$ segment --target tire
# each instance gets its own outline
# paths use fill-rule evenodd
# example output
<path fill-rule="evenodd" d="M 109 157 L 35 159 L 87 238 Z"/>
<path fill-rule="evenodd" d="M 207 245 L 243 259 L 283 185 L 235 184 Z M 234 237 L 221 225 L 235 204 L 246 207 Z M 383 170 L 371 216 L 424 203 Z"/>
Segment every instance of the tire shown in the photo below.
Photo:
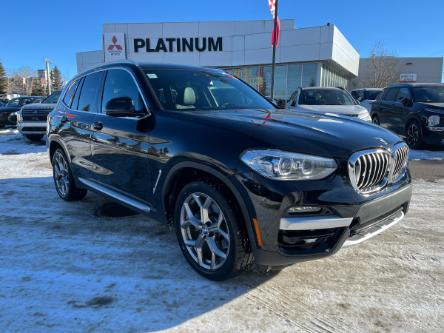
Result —
<path fill-rule="evenodd" d="M 28 134 L 24 136 L 26 137 L 26 138 L 31 141 L 35 142 L 37 141 L 41 141 L 44 136 L 43 134 Z"/>
<path fill-rule="evenodd" d="M 242 235 L 238 225 L 238 220 L 226 197 L 214 185 L 201 181 L 186 184 L 179 194 L 175 205 L 174 222 L 177 238 L 183 254 L 190 265 L 201 275 L 211 280 L 221 281 L 232 277 L 246 269 L 251 256 L 244 251 Z"/>
<path fill-rule="evenodd" d="M 423 135 L 421 126 L 418 121 L 414 120 L 412 120 L 407 124 L 406 131 L 406 141 L 410 148 L 414 149 L 418 149 L 422 147 L 423 143 Z"/>
<path fill-rule="evenodd" d="M 376 125 L 380 126 L 380 121 L 378 116 L 377 115 L 373 115 L 372 119 L 372 123 Z"/>
<path fill-rule="evenodd" d="M 67 157 L 62 149 L 58 148 L 54 153 L 52 160 L 53 174 L 54 183 L 59 197 L 66 201 L 73 201 L 82 199 L 87 195 L 87 190 L 77 188 L 71 170 Z"/>
<path fill-rule="evenodd" d="M 3 129 L 5 126 L 5 124 L 0 122 L 0 129 Z"/>

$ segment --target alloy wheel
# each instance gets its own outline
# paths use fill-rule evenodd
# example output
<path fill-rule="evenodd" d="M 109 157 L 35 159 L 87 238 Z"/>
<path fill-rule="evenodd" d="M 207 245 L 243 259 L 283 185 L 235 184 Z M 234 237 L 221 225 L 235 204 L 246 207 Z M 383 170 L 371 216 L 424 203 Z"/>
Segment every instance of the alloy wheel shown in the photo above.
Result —
<path fill-rule="evenodd" d="M 203 193 L 196 192 L 189 195 L 185 200 L 182 205 L 180 213 L 180 229 L 183 241 L 188 252 L 194 261 L 201 267 L 208 270 L 216 270 L 222 266 L 226 261 L 228 257 L 230 248 L 230 234 L 227 222 L 223 212 L 214 199 Z"/>
<path fill-rule="evenodd" d="M 54 172 L 54 177 L 57 188 L 62 196 L 67 196 L 69 189 L 70 184 L 69 173 L 68 163 L 64 157 L 60 152 L 56 152 L 54 158 L 53 168 Z"/>

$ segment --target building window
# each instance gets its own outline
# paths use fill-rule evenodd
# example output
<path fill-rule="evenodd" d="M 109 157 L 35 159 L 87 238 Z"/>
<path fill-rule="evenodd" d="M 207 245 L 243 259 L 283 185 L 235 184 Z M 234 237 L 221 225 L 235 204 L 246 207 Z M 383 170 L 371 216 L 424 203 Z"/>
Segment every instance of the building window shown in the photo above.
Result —
<path fill-rule="evenodd" d="M 288 99 L 297 88 L 302 87 L 316 86 L 318 83 L 318 63 L 292 63 L 288 64 L 280 64 L 276 65 L 275 78 L 275 99 Z M 272 69 L 271 65 L 258 65 L 256 66 L 244 66 L 236 68 L 224 68 L 224 70 L 237 77 L 243 80 L 252 86 L 265 96 L 271 96 L 271 83 Z"/>
<path fill-rule="evenodd" d="M 302 87 L 311 87 L 316 86 L 317 78 L 318 64 L 315 64 L 311 63 L 309 64 L 303 64 L 302 79 Z"/>

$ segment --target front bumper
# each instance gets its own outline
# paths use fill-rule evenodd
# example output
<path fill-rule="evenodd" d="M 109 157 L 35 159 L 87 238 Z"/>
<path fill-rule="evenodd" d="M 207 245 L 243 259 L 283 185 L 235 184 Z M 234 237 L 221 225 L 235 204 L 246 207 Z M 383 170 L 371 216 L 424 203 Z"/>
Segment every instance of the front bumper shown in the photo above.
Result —
<path fill-rule="evenodd" d="M 426 127 L 424 131 L 424 140 L 427 144 L 432 145 L 444 145 L 444 129 L 443 125 L 438 127 Z"/>
<path fill-rule="evenodd" d="M 334 254 L 342 247 L 357 244 L 377 235 L 402 220 L 408 209 L 412 193 L 410 174 L 407 172 L 401 181 L 369 197 L 362 197 L 352 190 L 349 186 L 345 186 L 345 180 L 335 177 L 329 183 L 321 185 L 321 190 L 314 181 L 311 189 L 306 189 L 301 192 L 293 192 L 280 197 L 277 191 L 267 194 L 261 189 L 261 196 L 256 193 L 251 193 L 251 185 L 249 185 L 249 194 L 254 207 L 263 245 L 255 249 L 255 257 L 258 264 L 270 266 L 285 266 L 298 262 L 322 258 Z M 317 206 L 322 210 L 318 213 L 312 214 L 287 214 L 288 208 L 296 205 L 311 206 Z"/>
<path fill-rule="evenodd" d="M 28 134 L 46 134 L 47 124 L 46 122 L 31 122 L 27 121 L 29 122 L 19 122 L 18 125 L 18 129 L 20 133 L 25 135 Z"/>

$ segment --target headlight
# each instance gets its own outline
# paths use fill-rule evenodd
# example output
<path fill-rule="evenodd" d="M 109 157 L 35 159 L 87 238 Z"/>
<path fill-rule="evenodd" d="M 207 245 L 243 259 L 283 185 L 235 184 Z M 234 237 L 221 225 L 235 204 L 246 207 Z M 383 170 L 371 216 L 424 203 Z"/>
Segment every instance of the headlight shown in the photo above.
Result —
<path fill-rule="evenodd" d="M 436 115 L 433 115 L 428 117 L 428 126 L 432 127 L 440 124 L 440 116 Z"/>
<path fill-rule="evenodd" d="M 241 156 L 241 160 L 252 169 L 265 177 L 276 180 L 316 180 L 324 178 L 333 173 L 337 168 L 336 162 L 332 159 L 302 154 L 287 152 L 276 150 L 250 150 L 245 152 Z"/>
<path fill-rule="evenodd" d="M 371 121 L 371 117 L 368 111 L 366 110 L 362 112 L 358 115 L 359 120 L 360 119 L 366 121 Z"/>

